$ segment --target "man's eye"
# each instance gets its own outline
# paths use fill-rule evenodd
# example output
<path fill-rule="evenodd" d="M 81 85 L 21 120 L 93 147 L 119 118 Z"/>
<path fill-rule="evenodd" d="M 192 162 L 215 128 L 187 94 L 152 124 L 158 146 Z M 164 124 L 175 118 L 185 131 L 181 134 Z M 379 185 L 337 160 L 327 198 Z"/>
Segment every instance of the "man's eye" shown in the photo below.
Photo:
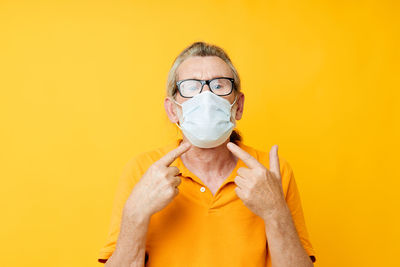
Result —
<path fill-rule="evenodd" d="M 223 87 L 219 84 L 215 84 L 217 85 L 214 85 L 214 89 L 219 89 Z"/>

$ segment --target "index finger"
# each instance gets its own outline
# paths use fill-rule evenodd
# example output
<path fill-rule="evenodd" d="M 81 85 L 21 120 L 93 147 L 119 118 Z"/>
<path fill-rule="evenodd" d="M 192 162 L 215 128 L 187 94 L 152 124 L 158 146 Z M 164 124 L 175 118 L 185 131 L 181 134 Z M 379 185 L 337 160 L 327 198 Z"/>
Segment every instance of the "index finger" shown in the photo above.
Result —
<path fill-rule="evenodd" d="M 230 141 L 227 145 L 228 149 L 237 157 L 243 161 L 249 168 L 255 168 L 260 166 L 261 164 L 255 158 L 245 151 L 235 144 L 231 142 Z"/>
<path fill-rule="evenodd" d="M 173 150 L 172 150 L 165 155 L 157 161 L 158 163 L 164 166 L 168 166 L 177 158 L 184 153 L 191 147 L 190 143 L 183 143 Z"/>

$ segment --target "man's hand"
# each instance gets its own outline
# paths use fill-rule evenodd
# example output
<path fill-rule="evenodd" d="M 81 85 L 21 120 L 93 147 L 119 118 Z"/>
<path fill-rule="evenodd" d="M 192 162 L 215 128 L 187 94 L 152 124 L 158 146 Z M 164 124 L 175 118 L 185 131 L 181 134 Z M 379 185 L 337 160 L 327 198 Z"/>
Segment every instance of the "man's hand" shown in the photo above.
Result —
<path fill-rule="evenodd" d="M 125 205 L 124 209 L 126 214 L 134 216 L 140 215 L 146 217 L 150 217 L 155 213 L 161 210 L 168 205 L 179 192 L 178 186 L 181 182 L 181 178 L 179 176 L 180 172 L 178 168 L 170 165 L 177 158 L 187 151 L 192 146 L 188 143 L 183 143 L 179 146 L 165 155 L 157 161 L 152 164 L 144 174 L 134 188 Z"/>
<path fill-rule="evenodd" d="M 146 238 L 151 216 L 168 205 L 179 192 L 178 187 L 181 182 L 179 175 L 179 169 L 170 165 L 174 160 L 187 151 L 190 147 L 190 143 L 183 143 L 178 147 L 171 151 L 150 166 L 133 189 L 124 206 L 120 232 L 118 238 L 115 250 L 107 262 L 105 266 L 117 266 L 121 267 L 128 266 L 143 266 L 145 260 Z"/>
<path fill-rule="evenodd" d="M 265 220 L 271 215 L 277 212 L 280 212 L 282 208 L 284 208 L 286 204 L 282 187 L 279 162 L 277 150 L 278 146 L 274 145 L 270 151 L 270 170 L 269 170 L 248 153 L 230 141 L 227 145 L 227 147 L 232 153 L 246 164 L 248 168 L 241 167 L 237 171 L 237 175 L 234 181 L 237 186 L 235 189 L 236 194 L 251 211 L 260 217 Z"/>

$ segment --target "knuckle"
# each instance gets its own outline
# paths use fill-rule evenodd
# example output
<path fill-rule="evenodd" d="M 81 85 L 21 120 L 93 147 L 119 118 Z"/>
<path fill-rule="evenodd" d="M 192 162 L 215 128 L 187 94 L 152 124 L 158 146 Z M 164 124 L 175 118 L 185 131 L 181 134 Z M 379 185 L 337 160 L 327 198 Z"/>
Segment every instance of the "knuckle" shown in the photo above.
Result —
<path fill-rule="evenodd" d="M 239 175 L 244 174 L 245 170 L 245 168 L 241 167 L 237 170 L 237 172 Z"/>
<path fill-rule="evenodd" d="M 177 188 L 175 188 L 173 192 L 173 197 L 176 197 L 179 193 L 179 189 Z"/>
<path fill-rule="evenodd" d="M 162 177 L 166 177 L 168 174 L 168 173 L 166 169 L 158 169 L 157 171 L 158 175 Z"/>
<path fill-rule="evenodd" d="M 173 166 L 169 167 L 170 174 L 171 173 L 175 175 L 179 173 L 180 172 L 178 168 L 176 166 Z"/>
<path fill-rule="evenodd" d="M 167 195 L 169 195 L 170 196 L 175 194 L 175 190 L 174 187 L 170 186 L 172 187 L 168 187 L 166 190 Z"/>
<path fill-rule="evenodd" d="M 239 188 L 237 187 L 233 190 L 235 190 L 235 192 L 239 197 Z"/>
<path fill-rule="evenodd" d="M 257 169 L 257 173 L 261 176 L 266 176 L 267 174 L 267 169 L 263 167 L 261 167 Z"/>
<path fill-rule="evenodd" d="M 179 169 L 175 166 L 170 166 L 171 169 L 177 172 L 179 172 Z"/>
<path fill-rule="evenodd" d="M 170 188 L 174 187 L 174 183 L 172 179 L 168 179 L 167 182 L 167 187 Z"/>
<path fill-rule="evenodd" d="M 177 180 L 173 179 L 170 179 L 168 183 L 169 187 L 173 188 L 173 187 L 177 186 L 177 182 L 178 184 Z"/>

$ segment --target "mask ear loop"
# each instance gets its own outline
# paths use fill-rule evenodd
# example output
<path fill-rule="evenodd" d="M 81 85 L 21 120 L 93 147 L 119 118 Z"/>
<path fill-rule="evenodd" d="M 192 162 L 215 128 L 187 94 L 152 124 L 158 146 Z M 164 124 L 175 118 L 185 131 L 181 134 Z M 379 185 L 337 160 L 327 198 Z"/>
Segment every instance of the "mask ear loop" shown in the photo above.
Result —
<path fill-rule="evenodd" d="M 237 95 L 236 94 L 234 102 L 230 105 L 231 107 L 236 103 L 237 99 Z"/>
<path fill-rule="evenodd" d="M 182 107 L 182 105 L 177 102 L 172 98 L 170 96 L 170 100 L 171 100 L 176 104 Z M 182 130 L 181 126 L 177 123 L 174 124 L 176 124 L 178 128 Z"/>
<path fill-rule="evenodd" d="M 236 103 L 237 99 L 237 95 L 236 94 L 234 102 L 229 106 L 232 108 L 232 106 Z M 234 116 L 235 115 L 236 116 L 237 109 L 236 108 Z M 233 118 L 235 122 L 235 126 L 236 124 L 236 120 L 237 119 Z M 232 116 L 232 113 L 231 114 Z"/>

